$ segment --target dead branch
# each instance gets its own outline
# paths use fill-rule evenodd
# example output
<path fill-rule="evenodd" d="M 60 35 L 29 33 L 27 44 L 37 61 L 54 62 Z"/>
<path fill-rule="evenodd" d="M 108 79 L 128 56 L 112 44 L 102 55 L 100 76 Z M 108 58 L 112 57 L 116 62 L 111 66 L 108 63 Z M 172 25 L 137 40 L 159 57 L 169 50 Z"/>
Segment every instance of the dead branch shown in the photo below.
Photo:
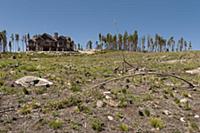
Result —
<path fill-rule="evenodd" d="M 154 75 L 168 77 L 172 77 L 180 80 L 188 84 L 190 88 L 194 88 L 196 86 L 191 83 L 192 82 L 187 81 L 187 80 L 175 75 L 163 73 L 151 72 L 141 72 L 143 73 L 138 73 L 129 75 L 125 75 L 120 77 L 111 79 L 98 84 L 93 86 L 93 87 L 90 88 L 93 89 L 106 84 L 112 82 L 126 78 L 131 77 L 142 75 L 142 76 L 147 75 Z"/>
<path fill-rule="evenodd" d="M 126 60 L 124 56 L 123 58 L 123 62 L 129 66 L 133 68 L 134 68 L 134 65 L 131 64 L 127 61 Z"/>
<path fill-rule="evenodd" d="M 131 69 L 137 70 L 138 68 L 138 66 L 134 65 L 133 65 L 127 61 L 123 53 L 122 55 L 122 59 L 121 66 L 119 66 L 114 69 L 114 73 L 117 73 L 119 71 L 123 73 L 124 74 Z"/>

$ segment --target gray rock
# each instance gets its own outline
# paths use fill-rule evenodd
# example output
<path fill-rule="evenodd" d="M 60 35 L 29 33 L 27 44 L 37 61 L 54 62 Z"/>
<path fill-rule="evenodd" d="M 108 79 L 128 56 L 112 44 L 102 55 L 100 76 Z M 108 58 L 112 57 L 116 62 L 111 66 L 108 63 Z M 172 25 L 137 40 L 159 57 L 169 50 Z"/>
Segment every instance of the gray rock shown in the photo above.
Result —
<path fill-rule="evenodd" d="M 167 115 L 171 115 L 171 112 L 167 110 L 163 110 L 163 114 Z"/>
<path fill-rule="evenodd" d="M 24 86 L 22 87 L 37 86 L 37 87 L 44 86 L 48 86 L 53 85 L 53 83 L 45 79 L 37 77 L 31 76 L 27 76 L 23 77 L 15 81 L 16 84 L 19 85 Z"/>
<path fill-rule="evenodd" d="M 180 121 L 185 123 L 186 122 L 184 117 L 182 117 L 181 116 Z"/>
<path fill-rule="evenodd" d="M 195 115 L 194 118 L 199 118 L 200 116 L 199 115 Z"/>
<path fill-rule="evenodd" d="M 103 107 L 104 103 L 102 102 L 104 101 L 98 100 L 96 104 L 97 107 L 99 108 Z"/>
<path fill-rule="evenodd" d="M 184 98 L 180 100 L 180 103 L 187 103 L 188 101 L 188 99 L 186 98 Z"/>
<path fill-rule="evenodd" d="M 108 120 L 113 121 L 115 119 L 111 116 L 107 116 Z"/>

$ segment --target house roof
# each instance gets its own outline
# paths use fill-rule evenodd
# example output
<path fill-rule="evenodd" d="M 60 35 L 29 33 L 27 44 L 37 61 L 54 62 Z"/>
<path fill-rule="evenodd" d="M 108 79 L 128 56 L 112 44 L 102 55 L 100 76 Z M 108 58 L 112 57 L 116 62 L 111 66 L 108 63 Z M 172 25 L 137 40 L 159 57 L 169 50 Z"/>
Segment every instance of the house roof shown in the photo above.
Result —
<path fill-rule="evenodd" d="M 50 35 L 46 33 L 45 33 L 40 36 L 44 39 L 48 39 L 52 41 L 56 41 L 56 39 Z"/>
<path fill-rule="evenodd" d="M 71 37 L 60 35 L 62 36 L 58 36 L 58 38 L 56 38 L 47 33 L 42 33 L 44 34 L 38 35 L 33 36 L 30 40 L 29 38 L 29 42 L 36 42 L 40 40 L 44 40 L 48 42 L 53 42 L 51 41 L 55 42 L 59 40 L 66 40 L 71 43 L 75 43 L 74 42 L 71 38 Z"/>
<path fill-rule="evenodd" d="M 65 40 L 68 39 L 64 36 L 60 36 L 59 35 L 58 40 L 61 39 Z"/>

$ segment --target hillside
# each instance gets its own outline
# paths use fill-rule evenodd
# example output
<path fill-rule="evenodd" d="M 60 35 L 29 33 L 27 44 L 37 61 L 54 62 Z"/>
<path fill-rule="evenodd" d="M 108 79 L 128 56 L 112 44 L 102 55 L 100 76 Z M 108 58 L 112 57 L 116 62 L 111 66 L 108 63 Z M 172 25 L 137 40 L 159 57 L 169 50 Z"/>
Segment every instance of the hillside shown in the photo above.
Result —
<path fill-rule="evenodd" d="M 13 54 L 0 54 L 0 133 L 9 132 L 44 132 L 84 132 L 101 132 L 105 133 L 109 132 L 113 133 L 124 132 L 136 132 L 140 133 L 149 132 L 176 133 L 188 132 L 195 133 L 200 132 L 200 87 L 198 87 L 200 80 L 200 52 L 195 51 L 191 52 L 163 53 L 145 53 L 108 51 L 106 52 L 98 52 L 94 54 L 80 54 L 76 53 L 70 54 L 41 53 Z M 40 87 L 34 85 L 27 87 L 23 87 L 15 83 L 16 80 L 25 76 L 34 76 L 46 79 L 53 83 L 53 85 Z"/>

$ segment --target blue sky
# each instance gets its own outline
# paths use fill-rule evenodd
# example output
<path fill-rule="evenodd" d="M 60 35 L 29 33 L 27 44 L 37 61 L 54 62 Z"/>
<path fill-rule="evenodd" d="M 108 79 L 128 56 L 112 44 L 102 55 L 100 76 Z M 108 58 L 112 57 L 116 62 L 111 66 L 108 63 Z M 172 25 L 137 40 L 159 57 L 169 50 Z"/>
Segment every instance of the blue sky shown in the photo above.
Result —
<path fill-rule="evenodd" d="M 167 38 L 173 36 L 177 39 L 183 36 L 186 40 L 190 41 L 191 40 L 193 44 L 193 48 L 200 50 L 200 1 L 198 0 L 0 0 L 0 30 L 6 29 L 8 33 L 18 33 L 23 34 L 28 32 L 32 35 L 38 33 L 46 32 L 51 33 L 58 32 L 72 37 L 76 41 L 74 42 L 84 44 L 91 39 L 94 43 L 98 38 L 98 33 L 102 33 L 105 34 L 109 32 L 112 33 L 124 32 L 125 30 L 132 34 L 134 30 L 138 30 L 140 36 L 145 35 L 155 35 L 157 32 Z"/>

